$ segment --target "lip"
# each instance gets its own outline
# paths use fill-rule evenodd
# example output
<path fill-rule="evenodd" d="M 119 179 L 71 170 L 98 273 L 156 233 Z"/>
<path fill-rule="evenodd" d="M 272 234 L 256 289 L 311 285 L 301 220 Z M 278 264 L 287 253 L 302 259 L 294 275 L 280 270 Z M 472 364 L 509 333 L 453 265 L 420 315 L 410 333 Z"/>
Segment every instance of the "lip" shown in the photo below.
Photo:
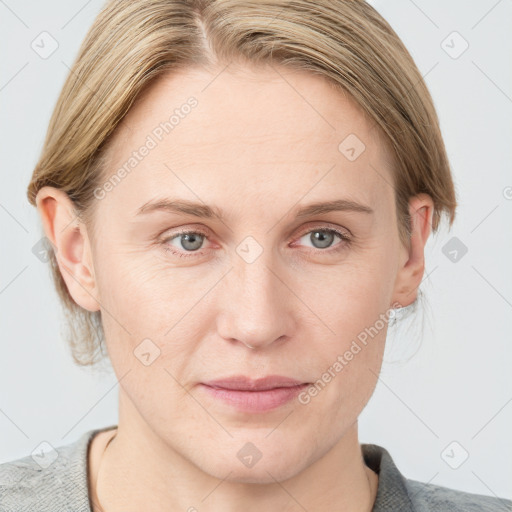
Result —
<path fill-rule="evenodd" d="M 200 386 L 205 392 L 210 397 L 223 402 L 239 411 L 249 413 L 261 413 L 272 410 L 284 405 L 294 399 L 305 388 L 310 384 L 280 376 L 270 376 L 254 380 L 244 376 L 236 376 L 225 379 L 220 379 L 203 383 Z"/>
<path fill-rule="evenodd" d="M 283 376 L 277 375 L 271 375 L 257 379 L 252 379 L 243 375 L 236 375 L 236 376 L 203 382 L 204 385 L 214 388 L 219 388 L 231 390 L 246 391 L 263 391 L 278 388 L 282 388 L 298 386 L 306 383 L 301 381 Z"/>

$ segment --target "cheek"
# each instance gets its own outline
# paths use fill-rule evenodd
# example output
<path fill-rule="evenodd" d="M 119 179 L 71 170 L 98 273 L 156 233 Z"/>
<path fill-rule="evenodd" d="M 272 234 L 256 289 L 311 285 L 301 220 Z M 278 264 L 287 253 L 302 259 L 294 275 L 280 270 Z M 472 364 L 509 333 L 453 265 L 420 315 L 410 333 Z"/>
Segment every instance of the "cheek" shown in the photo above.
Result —
<path fill-rule="evenodd" d="M 182 382 L 186 382 L 187 372 L 198 346 L 205 337 L 213 322 L 207 320 L 208 308 L 205 294 L 212 288 L 222 275 L 222 269 L 213 272 L 204 266 L 182 268 L 172 267 L 149 255 L 119 255 L 115 266 L 105 258 L 99 275 L 103 324 L 109 355 L 113 366 L 121 376 L 128 370 L 132 370 L 132 378 L 146 382 L 151 389 L 161 389 L 159 385 L 173 379 L 166 369 Z"/>
<path fill-rule="evenodd" d="M 319 401 L 340 405 L 353 410 L 364 405 L 371 395 L 375 386 L 382 361 L 390 315 L 389 301 L 392 293 L 392 280 L 388 279 L 393 270 L 387 267 L 390 261 L 376 253 L 370 258 L 362 258 L 356 263 L 350 262 L 343 266 L 326 268 L 316 273 L 310 272 L 297 289 L 297 293 L 312 310 L 303 309 L 310 334 L 302 337 L 308 340 L 309 345 L 304 351 L 310 354 L 315 354 L 318 383 L 316 393 L 323 396 Z M 331 413 L 336 414 L 335 407 Z"/>
<path fill-rule="evenodd" d="M 153 340 L 161 350 L 165 360 L 175 357 L 174 362 L 189 355 L 215 321 L 215 313 L 223 310 L 222 300 L 229 300 L 229 293 L 216 296 L 216 286 L 229 267 L 218 263 L 210 264 L 206 262 L 187 266 L 173 266 L 157 248 L 121 252 L 119 242 L 117 247 L 104 247 L 102 253 L 95 256 L 101 263 L 97 273 L 102 307 L 106 311 L 103 316 L 105 333 L 113 339 L 126 340 L 124 344 L 116 343 L 116 347 L 131 347 L 130 354 L 145 339 Z M 294 316 L 300 338 L 309 339 L 305 352 L 313 350 L 320 355 L 324 363 L 334 362 L 339 354 L 348 350 L 353 339 L 359 339 L 387 310 L 391 279 L 390 259 L 385 250 L 374 247 L 347 256 L 345 260 L 337 264 L 305 263 L 281 270 L 281 276 L 290 289 L 289 301 L 285 308 Z M 370 351 L 366 350 L 358 361 L 370 356 Z M 299 332 L 307 330 L 308 334 L 303 336 Z"/>
<path fill-rule="evenodd" d="M 368 402 L 375 389 L 383 358 L 389 317 L 389 313 L 379 307 L 379 301 L 372 302 L 360 302 L 355 305 L 349 301 L 338 307 L 336 316 L 326 320 L 335 332 L 323 337 L 316 336 L 314 344 L 306 348 L 310 355 L 314 354 L 316 379 L 305 395 L 303 403 L 309 403 L 317 413 L 317 417 L 322 418 L 332 426 L 337 425 L 335 431 L 340 432 L 354 422 Z"/>
<path fill-rule="evenodd" d="M 216 280 L 205 264 L 192 267 L 179 267 L 171 265 L 156 247 L 136 250 L 128 250 L 122 251 L 116 248 L 110 250 L 106 247 L 95 257 L 100 263 L 97 273 L 97 278 L 101 305 L 130 332 L 137 332 L 146 336 L 157 333 L 159 329 L 165 332 L 179 320 L 194 303 L 198 302 L 205 292 Z"/>
<path fill-rule="evenodd" d="M 361 330 L 374 324 L 377 319 L 388 311 L 393 289 L 393 272 L 392 261 L 381 251 L 369 251 L 348 257 L 345 261 L 336 265 L 323 266 L 319 265 L 301 269 L 288 278 L 292 281 L 292 289 L 308 308 L 304 313 L 319 325 L 318 332 L 323 332 L 329 339 L 346 340 L 356 336 Z"/>

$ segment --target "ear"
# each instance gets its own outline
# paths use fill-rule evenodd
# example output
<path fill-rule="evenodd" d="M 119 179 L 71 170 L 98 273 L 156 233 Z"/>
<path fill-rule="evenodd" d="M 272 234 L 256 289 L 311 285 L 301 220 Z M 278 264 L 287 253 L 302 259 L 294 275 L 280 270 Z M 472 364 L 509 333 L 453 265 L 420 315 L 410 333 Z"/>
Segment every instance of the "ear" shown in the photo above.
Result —
<path fill-rule="evenodd" d="M 410 242 L 410 248 L 402 247 L 402 251 L 403 257 L 401 257 L 400 266 L 396 277 L 392 303 L 398 302 L 403 308 L 411 304 L 416 300 L 419 286 L 422 280 L 425 266 L 424 255 L 424 248 L 432 229 L 432 219 L 434 208 L 433 200 L 429 195 L 422 193 L 410 198 L 409 203 L 409 211 L 412 231 Z"/>
<path fill-rule="evenodd" d="M 45 234 L 53 246 L 59 269 L 71 296 L 78 305 L 89 311 L 99 311 L 99 302 L 96 298 L 97 291 L 92 262 L 89 240 L 85 226 L 75 213 L 74 206 L 68 195 L 62 190 L 48 186 L 43 186 L 38 192 L 35 200 L 38 211 L 41 218 Z"/>

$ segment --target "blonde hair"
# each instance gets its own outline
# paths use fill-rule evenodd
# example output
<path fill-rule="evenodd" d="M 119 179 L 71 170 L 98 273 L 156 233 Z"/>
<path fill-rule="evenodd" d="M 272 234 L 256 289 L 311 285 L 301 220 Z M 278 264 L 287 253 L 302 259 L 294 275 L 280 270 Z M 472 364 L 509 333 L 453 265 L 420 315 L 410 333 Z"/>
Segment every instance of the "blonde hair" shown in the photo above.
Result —
<path fill-rule="evenodd" d="M 434 203 L 432 230 L 436 233 L 442 213 L 448 214 L 450 228 L 455 218 L 456 200 L 454 186 L 434 104 L 424 81 L 411 56 L 395 32 L 376 10 L 365 1 L 335 0 L 296 1 L 274 0 L 110 0 L 105 5 L 88 32 L 62 89 L 51 118 L 42 151 L 27 190 L 27 197 L 34 207 L 37 191 L 46 184 L 64 190 L 73 202 L 77 217 L 91 226 L 95 200 L 94 192 L 107 170 L 108 140 L 139 94 L 159 76 L 187 66 L 212 66 L 220 62 L 267 63 L 284 65 L 324 77 L 341 92 L 350 94 L 365 114 L 377 127 L 393 157 L 393 175 L 400 240 L 407 245 L 410 238 L 409 198 L 421 192 L 430 195 Z M 54 251 L 50 246 L 49 261 L 53 279 L 66 313 L 69 330 L 67 338 L 75 362 L 80 365 L 93 365 L 106 354 L 102 348 L 104 337 L 100 311 L 90 312 L 77 305 L 70 295 L 58 267 Z"/>

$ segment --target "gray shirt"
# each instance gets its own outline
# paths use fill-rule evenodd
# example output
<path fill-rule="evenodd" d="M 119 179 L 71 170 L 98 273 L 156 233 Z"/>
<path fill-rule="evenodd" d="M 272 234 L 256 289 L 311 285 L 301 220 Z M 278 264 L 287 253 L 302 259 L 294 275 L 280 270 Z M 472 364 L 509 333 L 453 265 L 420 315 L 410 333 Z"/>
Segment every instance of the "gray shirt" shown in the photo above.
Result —
<path fill-rule="evenodd" d="M 88 485 L 88 451 L 90 442 L 96 433 L 117 427 L 112 426 L 86 431 L 75 442 L 56 448 L 57 456 L 51 464 L 43 463 L 44 468 L 30 455 L 11 461 L 0 464 L 0 512 L 91 512 Z M 512 501 L 496 497 L 474 494 L 408 479 L 401 474 L 387 450 L 378 445 L 361 443 L 361 448 L 366 465 L 379 474 L 379 480 L 377 494 L 373 512 L 424 512 L 428 511 L 443 512 L 512 512 Z"/>

